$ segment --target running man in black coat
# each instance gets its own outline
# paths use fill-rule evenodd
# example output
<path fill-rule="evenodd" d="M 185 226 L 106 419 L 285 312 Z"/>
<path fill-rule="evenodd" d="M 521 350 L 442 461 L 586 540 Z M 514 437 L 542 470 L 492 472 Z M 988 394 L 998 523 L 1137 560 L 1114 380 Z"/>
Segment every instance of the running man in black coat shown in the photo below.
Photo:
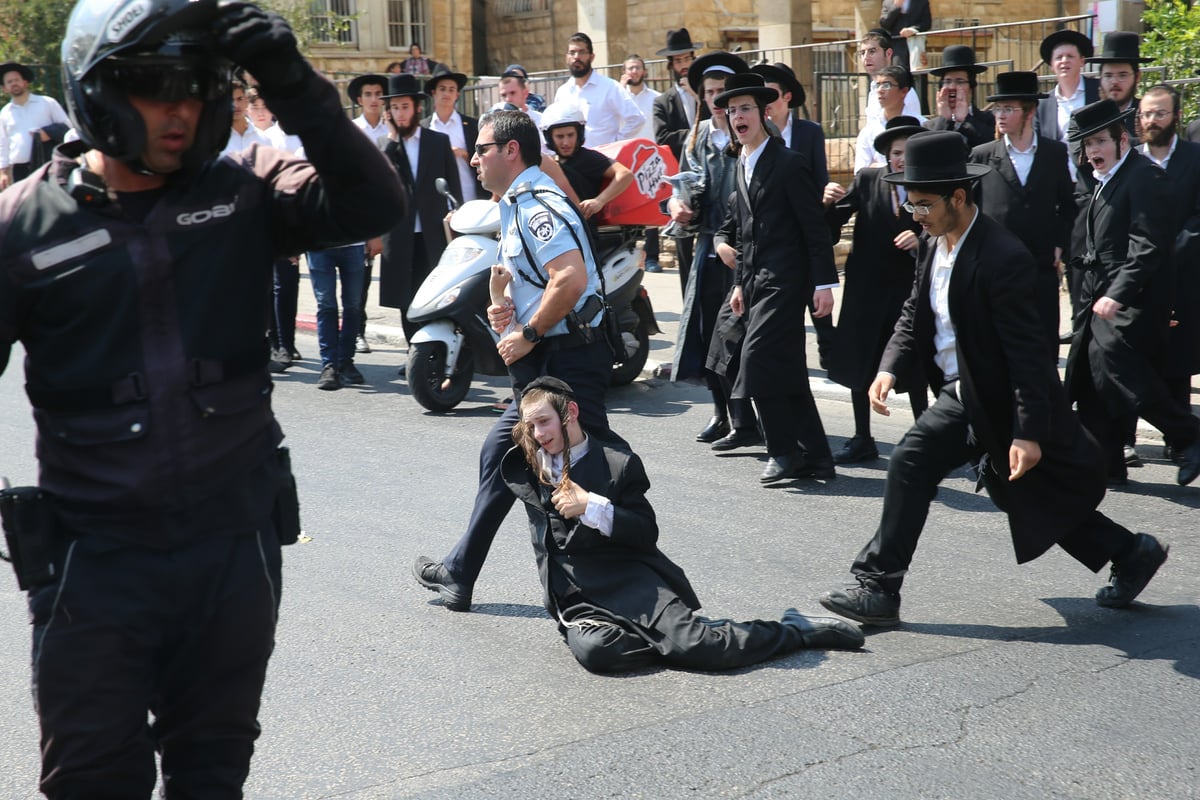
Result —
<path fill-rule="evenodd" d="M 1017 563 L 1035 559 L 1056 543 L 1093 572 L 1112 562 L 1111 582 L 1096 593 L 1097 603 L 1109 607 L 1126 607 L 1141 592 L 1167 557 L 1167 551 L 1152 535 L 1131 533 L 1096 510 L 1106 490 L 1097 446 L 1072 413 L 1055 368 L 1045 356 L 1043 325 L 1029 299 L 1034 293 L 1034 269 L 1029 251 L 1011 234 L 975 208 L 971 183 L 990 168 L 968 163 L 961 137 L 951 132 L 925 132 L 908 138 L 905 172 L 885 178 L 905 186 L 913 212 L 929 237 L 923 245 L 912 296 L 906 303 L 869 393 L 875 411 L 888 414 L 886 403 L 897 374 L 917 359 L 940 390 L 936 401 L 904 436 L 890 458 L 880 525 L 851 567 L 858 583 L 851 588 L 826 593 L 820 600 L 826 608 L 865 624 L 890 627 L 899 623 L 900 591 L 940 481 L 963 463 L 973 463 L 995 504 L 1007 513 Z"/>
<path fill-rule="evenodd" d="M 807 617 L 789 608 L 779 621 L 734 622 L 697 616 L 700 604 L 684 572 L 657 548 L 658 528 L 654 512 L 645 495 L 650 485 L 639 457 L 618 441 L 585 434 L 579 422 L 579 407 L 568 384 L 547 375 L 529 383 L 520 397 L 520 420 L 512 434 L 517 445 L 505 455 L 500 468 L 507 486 L 526 505 L 546 608 L 576 659 L 592 672 L 628 671 L 661 664 L 699 670 L 734 669 L 804 648 L 859 648 L 865 639 L 857 627 L 832 617 Z"/>

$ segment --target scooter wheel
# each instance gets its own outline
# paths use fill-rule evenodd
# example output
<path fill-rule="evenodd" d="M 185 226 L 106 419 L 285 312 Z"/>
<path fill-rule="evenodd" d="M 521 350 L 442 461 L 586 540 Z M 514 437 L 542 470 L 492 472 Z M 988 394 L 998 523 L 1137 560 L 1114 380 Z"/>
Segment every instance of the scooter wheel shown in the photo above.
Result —
<path fill-rule="evenodd" d="M 472 351 L 464 344 L 459 356 L 458 367 L 453 374 L 446 374 L 446 346 L 439 342 L 422 342 L 410 346 L 406 372 L 410 392 L 420 405 L 433 412 L 442 413 L 450 411 L 464 399 L 469 390 L 474 373 L 474 359 Z"/>
<path fill-rule="evenodd" d="M 622 386 L 630 384 L 639 377 L 647 361 L 650 345 L 650 336 L 645 323 L 640 320 L 633 331 L 623 331 L 622 336 L 626 346 L 626 352 L 623 359 L 614 364 L 610 378 L 610 386 Z"/>

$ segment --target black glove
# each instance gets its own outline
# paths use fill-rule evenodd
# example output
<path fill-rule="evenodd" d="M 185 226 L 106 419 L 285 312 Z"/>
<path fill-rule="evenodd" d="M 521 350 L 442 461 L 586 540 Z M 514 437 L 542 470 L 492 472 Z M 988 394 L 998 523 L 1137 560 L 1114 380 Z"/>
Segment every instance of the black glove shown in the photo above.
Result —
<path fill-rule="evenodd" d="M 231 61 L 245 68 L 268 94 L 285 94 L 303 82 L 307 72 L 307 63 L 299 52 L 296 39 L 288 23 L 277 13 L 265 11 L 257 6 L 241 0 L 220 0 L 214 27 L 218 47 Z"/>

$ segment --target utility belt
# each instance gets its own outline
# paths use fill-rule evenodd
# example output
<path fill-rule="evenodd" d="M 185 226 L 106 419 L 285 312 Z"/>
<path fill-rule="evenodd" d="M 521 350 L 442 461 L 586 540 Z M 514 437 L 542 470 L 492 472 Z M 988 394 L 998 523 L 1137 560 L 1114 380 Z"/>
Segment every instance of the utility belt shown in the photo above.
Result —
<path fill-rule="evenodd" d="M 0 479 L 0 520 L 3 524 L 7 553 L 0 552 L 0 559 L 11 562 L 20 590 L 30 591 L 54 583 L 58 578 L 59 557 L 65 550 L 69 536 L 59 522 L 58 501 L 53 495 L 33 486 L 10 487 L 6 479 Z M 297 542 L 301 530 L 296 482 L 292 471 L 288 447 L 279 447 L 275 455 L 276 491 L 271 520 L 281 546 Z"/>
<path fill-rule="evenodd" d="M 618 353 L 623 354 L 624 350 L 619 323 L 616 313 L 600 295 L 590 295 L 580 309 L 567 314 L 565 318 L 568 334 L 561 336 L 549 337 L 548 341 L 551 349 L 563 349 L 591 344 L 601 341 L 605 342 L 613 353 L 615 358 Z M 601 310 L 605 313 L 596 326 L 589 324 Z"/>

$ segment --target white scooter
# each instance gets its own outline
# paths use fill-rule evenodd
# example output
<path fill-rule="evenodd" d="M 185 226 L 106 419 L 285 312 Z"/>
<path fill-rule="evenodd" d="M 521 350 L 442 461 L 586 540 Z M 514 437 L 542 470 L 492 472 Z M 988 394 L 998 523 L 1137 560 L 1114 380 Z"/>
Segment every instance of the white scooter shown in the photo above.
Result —
<path fill-rule="evenodd" d="M 486 309 L 490 302 L 490 266 L 498 262 L 499 204 L 486 200 L 474 200 L 461 204 L 450 194 L 443 178 L 435 184 L 454 210 L 449 225 L 457 235 L 450 241 L 432 272 L 420 286 L 408 311 L 408 319 L 421 327 L 410 341 L 406 374 L 412 396 L 424 407 L 434 412 L 449 412 L 465 398 L 475 373 L 506 376 L 507 369 L 495 348 L 499 338 L 487 322 Z M 604 277 L 609 302 L 618 319 L 625 348 L 614 360 L 612 385 L 630 384 L 640 373 L 648 356 L 650 334 L 660 332 L 648 295 L 643 285 L 636 243 L 640 228 L 601 228 L 596 251 Z"/>

